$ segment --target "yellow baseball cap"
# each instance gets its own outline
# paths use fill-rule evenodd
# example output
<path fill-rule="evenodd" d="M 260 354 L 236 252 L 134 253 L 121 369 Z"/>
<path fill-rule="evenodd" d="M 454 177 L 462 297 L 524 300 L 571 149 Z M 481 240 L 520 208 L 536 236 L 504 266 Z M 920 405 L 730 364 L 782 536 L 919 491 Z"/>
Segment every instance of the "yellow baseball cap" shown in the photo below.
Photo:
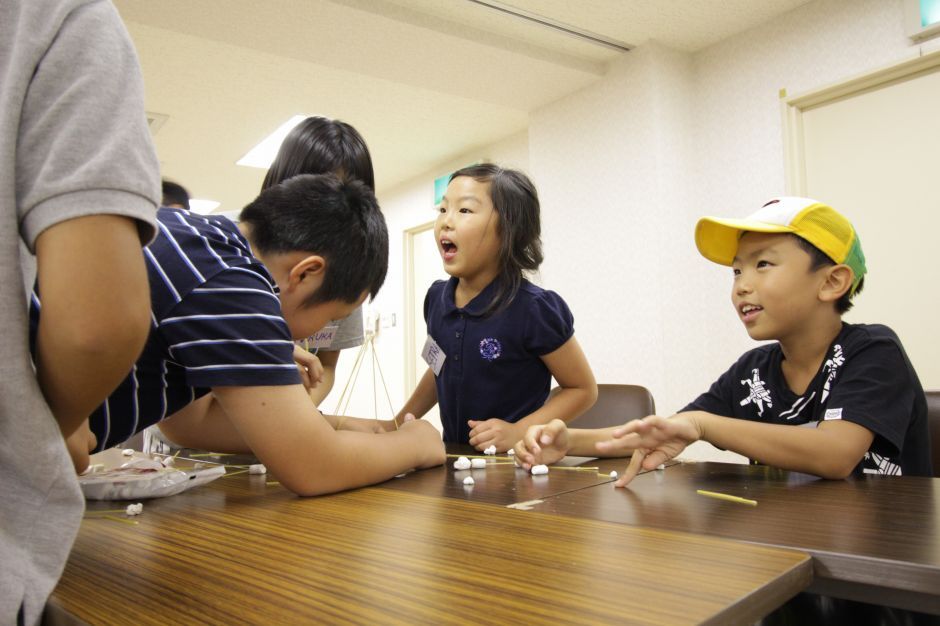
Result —
<path fill-rule="evenodd" d="M 698 249 L 705 258 L 720 264 L 730 266 L 737 252 L 739 239 L 746 232 L 777 233 L 791 233 L 807 241 L 820 250 L 837 264 L 845 264 L 853 270 L 854 276 L 850 293 L 854 293 L 866 270 L 865 259 L 857 233 L 849 220 L 828 205 L 813 199 L 794 197 L 779 197 L 768 201 L 755 213 L 743 219 L 728 219 L 712 217 L 703 217 L 698 221 L 695 231 L 695 241 Z"/>

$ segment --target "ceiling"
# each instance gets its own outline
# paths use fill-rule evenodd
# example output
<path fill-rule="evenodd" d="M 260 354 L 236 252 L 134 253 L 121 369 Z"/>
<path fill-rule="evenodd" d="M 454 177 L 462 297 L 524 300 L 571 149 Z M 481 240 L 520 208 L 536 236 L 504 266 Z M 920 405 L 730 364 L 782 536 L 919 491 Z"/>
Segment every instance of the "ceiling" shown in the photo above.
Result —
<path fill-rule="evenodd" d="M 194 197 L 221 200 L 220 210 L 237 210 L 256 196 L 264 171 L 234 165 L 252 146 L 294 114 L 322 115 L 350 122 L 363 134 L 372 151 L 379 193 L 441 164 L 527 128 L 529 112 L 583 88 L 602 77 L 609 63 L 625 53 L 465 0 L 114 0 L 136 45 L 145 78 L 147 111 L 167 117 L 154 136 L 164 175 L 186 186 Z M 786 12 L 811 0 L 483 0 L 635 47 L 653 39 L 673 49 L 693 52 Z"/>

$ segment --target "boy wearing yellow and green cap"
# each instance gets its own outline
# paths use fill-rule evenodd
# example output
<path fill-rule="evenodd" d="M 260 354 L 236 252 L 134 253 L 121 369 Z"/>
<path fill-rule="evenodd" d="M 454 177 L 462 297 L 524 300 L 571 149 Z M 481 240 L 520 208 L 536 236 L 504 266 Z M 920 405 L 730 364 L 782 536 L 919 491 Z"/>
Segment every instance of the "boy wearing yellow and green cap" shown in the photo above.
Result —
<path fill-rule="evenodd" d="M 641 468 L 650 469 L 677 455 L 693 441 L 704 440 L 764 464 L 836 479 L 854 474 L 931 475 L 925 394 L 897 335 L 887 326 L 843 323 L 842 316 L 864 284 L 865 260 L 857 233 L 847 218 L 821 202 L 804 198 L 786 197 L 773 199 L 744 221 L 705 217 L 697 223 L 695 238 L 699 251 L 710 260 L 733 268 L 732 302 L 749 335 L 756 340 L 776 340 L 744 353 L 708 390 L 671 418 L 652 416 L 614 428 L 591 430 L 566 429 L 562 422 L 532 427 L 514 449 L 522 464 L 552 463 L 566 453 L 602 456 L 634 455 L 618 486 L 627 485 Z"/>

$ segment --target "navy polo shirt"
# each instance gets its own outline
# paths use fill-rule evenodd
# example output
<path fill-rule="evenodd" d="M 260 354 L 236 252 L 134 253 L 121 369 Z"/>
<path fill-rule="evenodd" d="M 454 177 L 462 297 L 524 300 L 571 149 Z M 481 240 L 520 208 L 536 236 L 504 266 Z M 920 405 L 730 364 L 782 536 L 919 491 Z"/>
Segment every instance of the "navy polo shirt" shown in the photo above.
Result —
<path fill-rule="evenodd" d="M 496 283 L 492 283 L 462 309 L 455 306 L 455 290 L 459 279 L 453 278 L 447 281 L 436 281 L 425 296 L 424 311 L 429 334 L 447 356 L 435 382 L 445 442 L 467 443 L 469 439 L 467 420 L 500 419 L 514 423 L 541 407 L 548 397 L 551 374 L 540 358 L 560 348 L 573 334 L 573 315 L 559 294 L 538 287 L 524 280 L 515 298 L 505 309 L 486 317 L 482 315 L 495 293 Z"/>

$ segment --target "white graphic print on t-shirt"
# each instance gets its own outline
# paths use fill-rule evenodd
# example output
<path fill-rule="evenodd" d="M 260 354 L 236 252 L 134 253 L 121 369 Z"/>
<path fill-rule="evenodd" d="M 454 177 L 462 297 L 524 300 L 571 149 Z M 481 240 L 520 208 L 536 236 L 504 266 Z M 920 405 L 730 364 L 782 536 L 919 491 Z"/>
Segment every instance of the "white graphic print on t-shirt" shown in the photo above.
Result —
<path fill-rule="evenodd" d="M 747 385 L 750 390 L 749 395 L 740 402 L 741 407 L 753 402 L 758 408 L 758 416 L 762 416 L 765 402 L 768 407 L 773 407 L 770 391 L 765 387 L 765 383 L 760 380 L 759 370 L 755 367 L 752 371 L 752 379 L 744 379 L 740 381 L 742 385 Z"/>
<path fill-rule="evenodd" d="M 824 403 L 829 394 L 830 386 L 837 374 L 838 369 L 845 361 L 843 354 L 841 345 L 837 344 L 833 348 L 833 356 L 825 362 L 823 369 L 824 373 L 828 369 L 828 375 L 824 384 L 820 402 Z"/>
<path fill-rule="evenodd" d="M 900 466 L 894 463 L 887 457 L 869 451 L 865 453 L 863 465 L 873 465 L 876 467 L 863 467 L 863 473 L 870 474 L 899 476 L 903 474 Z"/>

